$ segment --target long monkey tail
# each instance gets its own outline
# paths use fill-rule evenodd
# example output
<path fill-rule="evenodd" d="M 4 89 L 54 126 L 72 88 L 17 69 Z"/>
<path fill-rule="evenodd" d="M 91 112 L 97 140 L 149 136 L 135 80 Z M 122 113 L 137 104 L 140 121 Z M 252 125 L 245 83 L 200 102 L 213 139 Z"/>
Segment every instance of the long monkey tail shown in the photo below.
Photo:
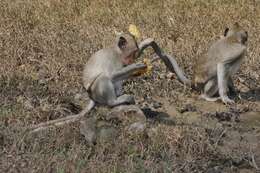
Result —
<path fill-rule="evenodd" d="M 90 100 L 89 104 L 78 114 L 69 116 L 62 118 L 50 121 L 43 123 L 41 123 L 30 128 L 30 132 L 33 133 L 49 129 L 51 127 L 60 127 L 66 124 L 72 123 L 77 121 L 85 116 L 85 114 L 89 113 L 95 105 L 95 102 L 92 100 Z"/>
<path fill-rule="evenodd" d="M 179 66 L 175 58 L 167 54 L 163 56 L 162 59 L 166 65 L 169 69 L 170 71 L 174 72 L 177 76 L 179 81 L 183 83 L 185 85 L 192 86 L 192 84 L 191 80 L 190 80 L 185 76 L 183 71 L 182 70 Z"/>
<path fill-rule="evenodd" d="M 192 87 L 192 81 L 187 78 L 182 70 L 179 66 L 175 58 L 167 54 L 164 54 L 161 49 L 158 45 L 152 38 L 148 38 L 143 41 L 138 45 L 139 47 L 139 51 L 138 56 L 140 56 L 144 50 L 145 49 L 150 46 L 152 47 L 157 55 L 158 56 L 161 58 L 169 70 L 173 72 L 177 75 L 179 81 L 185 85 Z"/>

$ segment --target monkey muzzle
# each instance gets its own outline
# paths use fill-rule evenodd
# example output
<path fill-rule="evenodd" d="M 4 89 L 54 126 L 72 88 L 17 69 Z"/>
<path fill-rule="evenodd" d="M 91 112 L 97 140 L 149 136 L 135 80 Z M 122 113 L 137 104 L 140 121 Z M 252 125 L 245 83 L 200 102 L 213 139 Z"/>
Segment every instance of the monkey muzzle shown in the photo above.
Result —
<path fill-rule="evenodd" d="M 136 59 L 136 55 L 138 51 L 135 51 L 131 52 L 128 56 L 124 57 L 122 61 L 124 66 L 126 66 L 134 63 L 135 59 Z"/>

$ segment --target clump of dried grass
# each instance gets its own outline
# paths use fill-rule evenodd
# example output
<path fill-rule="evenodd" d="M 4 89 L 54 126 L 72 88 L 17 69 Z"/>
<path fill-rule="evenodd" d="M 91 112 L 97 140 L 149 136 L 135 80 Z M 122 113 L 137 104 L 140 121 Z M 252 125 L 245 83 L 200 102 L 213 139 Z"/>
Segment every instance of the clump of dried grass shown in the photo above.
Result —
<path fill-rule="evenodd" d="M 227 158 L 223 155 L 219 155 L 218 150 L 212 146 L 211 140 L 213 137 L 206 133 L 203 128 L 195 129 L 191 126 L 180 128 L 176 127 L 158 126 L 159 132 L 152 137 L 140 136 L 130 137 L 123 134 L 116 143 L 93 146 L 87 146 L 74 125 L 70 130 L 53 131 L 49 135 L 33 138 L 24 138 L 21 132 L 22 127 L 31 124 L 58 118 L 78 111 L 74 98 L 75 94 L 82 91 L 81 75 L 84 64 L 93 52 L 110 43 L 114 38 L 116 32 L 126 30 L 131 23 L 135 24 L 140 28 L 142 38 L 152 37 L 168 52 L 174 54 L 186 73 L 190 76 L 192 72 L 192 64 L 201 53 L 208 47 L 208 43 L 218 37 L 227 25 L 237 21 L 241 22 L 247 29 L 249 33 L 249 51 L 246 61 L 239 74 L 240 79 L 245 80 L 254 75 L 255 86 L 259 85 L 259 59 L 260 5 L 258 1 L 250 0 L 232 1 L 218 0 L 211 2 L 196 0 L 174 1 L 170 0 L 162 1 L 147 0 L 133 1 L 98 0 L 94 1 L 82 0 L 40 0 L 36 1 L 22 0 L 0 0 L 0 127 L 0 133 L 1 163 L 0 168 L 2 172 L 22 170 L 26 172 L 33 170 L 37 172 L 57 171 L 64 172 L 83 171 L 104 172 L 105 168 L 109 172 L 135 172 L 183 171 L 190 172 L 205 171 L 210 167 L 222 164 L 225 159 L 231 164 L 225 167 L 232 167 L 232 158 Z M 166 81 L 159 66 L 149 78 L 137 79 L 127 83 L 126 88 L 127 92 L 133 92 L 138 99 L 144 97 L 149 101 L 160 97 L 177 105 L 183 104 L 183 88 L 175 81 Z M 237 84 L 242 80 L 236 80 Z"/>

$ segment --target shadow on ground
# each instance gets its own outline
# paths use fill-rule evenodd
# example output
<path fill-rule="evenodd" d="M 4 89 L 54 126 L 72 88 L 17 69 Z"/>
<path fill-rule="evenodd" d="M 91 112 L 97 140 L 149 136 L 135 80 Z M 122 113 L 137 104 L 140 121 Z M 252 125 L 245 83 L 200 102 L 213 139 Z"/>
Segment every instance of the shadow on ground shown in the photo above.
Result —
<path fill-rule="evenodd" d="M 176 123 L 174 119 L 168 114 L 164 112 L 155 111 L 149 108 L 143 108 L 142 110 L 144 114 L 148 120 L 151 120 L 155 122 L 162 123 L 166 125 L 175 125 Z"/>
<path fill-rule="evenodd" d="M 252 89 L 246 92 L 241 92 L 240 94 L 242 98 L 248 101 L 254 101 L 252 102 L 259 101 L 260 101 L 260 88 L 254 88 L 256 89 Z"/>

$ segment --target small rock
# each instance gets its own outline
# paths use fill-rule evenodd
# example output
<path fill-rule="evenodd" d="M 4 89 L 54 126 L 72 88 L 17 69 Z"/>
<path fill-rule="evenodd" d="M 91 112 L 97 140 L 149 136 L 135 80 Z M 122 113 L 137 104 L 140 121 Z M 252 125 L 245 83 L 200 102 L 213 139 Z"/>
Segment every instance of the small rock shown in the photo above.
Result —
<path fill-rule="evenodd" d="M 80 122 L 80 133 L 85 136 L 86 141 L 90 143 L 101 142 L 107 142 L 112 141 L 117 138 L 120 133 L 122 133 L 123 128 L 124 129 L 131 132 L 132 133 L 141 133 L 145 131 L 146 127 L 146 118 L 143 112 L 139 107 L 132 105 L 122 105 L 114 108 L 108 113 L 103 113 L 104 115 L 92 117 L 90 118 L 86 118 Z"/>
<path fill-rule="evenodd" d="M 168 78 L 166 79 L 174 79 L 175 74 L 173 73 L 168 73 L 166 77 Z"/>
<path fill-rule="evenodd" d="M 160 74 L 159 77 L 159 79 L 165 79 L 165 74 Z"/>
<path fill-rule="evenodd" d="M 180 109 L 180 113 L 189 112 L 195 112 L 196 111 L 196 107 L 194 105 L 190 104 L 185 104 L 187 105 L 183 105 L 185 106 Z"/>
<path fill-rule="evenodd" d="M 163 107 L 161 106 L 163 105 L 159 102 L 153 102 L 153 108 L 156 109 Z"/>
<path fill-rule="evenodd" d="M 216 166 L 212 168 L 211 168 L 206 172 L 208 173 L 222 173 L 222 171 L 220 167 Z"/>
<path fill-rule="evenodd" d="M 82 94 L 78 93 L 74 96 L 75 101 L 76 100 L 80 100 L 82 98 Z"/>
<path fill-rule="evenodd" d="M 33 110 L 34 108 L 34 107 L 30 100 L 26 100 L 24 103 L 24 108 L 28 110 Z"/>
<path fill-rule="evenodd" d="M 43 79 L 39 79 L 38 81 L 40 85 L 46 85 L 47 84 L 47 80 L 45 78 Z"/>
<path fill-rule="evenodd" d="M 134 105 L 122 105 L 114 108 L 107 114 L 106 119 L 109 120 L 117 119 L 125 124 L 126 123 L 143 122 L 147 121 L 146 120 L 146 118 L 144 114 L 140 108 Z"/>
<path fill-rule="evenodd" d="M 103 142 L 107 141 L 111 141 L 117 137 L 118 135 L 118 130 L 116 128 L 112 127 L 102 127 L 99 129 L 98 138 L 99 136 L 98 140 Z"/>
<path fill-rule="evenodd" d="M 45 102 L 41 103 L 40 107 L 41 105 L 41 110 L 44 112 L 49 112 L 47 111 L 51 110 L 52 106 L 51 104 L 47 102 Z"/>
<path fill-rule="evenodd" d="M 154 128 L 150 128 L 147 132 L 147 136 L 148 134 L 149 138 L 154 138 L 154 135 L 155 137 L 158 133 L 158 127 L 152 127 Z"/>
<path fill-rule="evenodd" d="M 131 132 L 140 133 L 144 132 L 146 128 L 146 124 L 142 122 L 136 122 L 130 125 L 128 130 Z"/>
<path fill-rule="evenodd" d="M 80 132 L 85 138 L 87 142 L 91 143 L 95 143 L 97 137 L 96 130 L 97 132 L 96 127 L 96 119 L 92 117 L 91 118 L 87 118 L 82 120 L 81 122 L 80 120 Z"/>
<path fill-rule="evenodd" d="M 19 103 L 23 103 L 25 99 L 21 94 L 20 96 L 16 97 L 17 102 Z"/>

